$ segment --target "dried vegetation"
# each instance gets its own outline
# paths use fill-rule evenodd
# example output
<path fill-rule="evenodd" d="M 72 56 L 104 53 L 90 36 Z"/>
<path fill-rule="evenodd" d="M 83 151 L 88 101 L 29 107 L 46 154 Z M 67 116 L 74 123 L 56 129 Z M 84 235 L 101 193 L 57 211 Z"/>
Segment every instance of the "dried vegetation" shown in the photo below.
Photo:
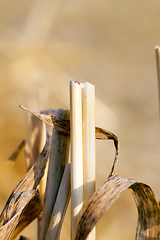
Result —
<path fill-rule="evenodd" d="M 115 157 L 112 168 L 108 178 L 101 188 L 94 193 L 89 202 L 81 218 L 77 229 L 76 240 L 81 240 L 86 239 L 88 235 L 98 221 L 123 192 L 128 189 L 130 190 L 135 200 L 138 211 L 138 224 L 137 228 L 136 239 L 159 239 L 160 229 L 160 216 L 159 205 L 156 200 L 152 189 L 146 184 L 115 175 L 115 171 L 118 158 L 118 139 L 116 135 L 103 129 L 96 127 L 95 130 L 95 138 L 104 140 L 111 139 L 114 141 L 115 149 Z M 47 211 L 42 202 L 39 192 L 39 184 L 44 174 L 48 158 L 51 151 L 51 135 L 56 141 L 55 137 L 65 138 L 69 139 L 70 131 L 70 120 L 68 119 L 58 117 L 53 115 L 54 111 L 53 110 L 49 116 L 48 112 L 38 113 L 27 109 L 21 106 L 24 109 L 53 128 L 52 135 L 51 133 L 51 129 L 48 128 L 46 132 L 46 143 L 38 158 L 22 179 L 13 190 L 5 205 L 0 217 L 1 223 L 3 224 L 0 230 L 0 239 L 12 239 L 32 221 L 36 218 L 39 218 L 39 222 L 41 222 L 41 214 L 44 209 L 44 215 Z M 63 169 L 61 166 L 61 175 L 55 196 L 55 200 L 52 207 L 53 213 L 50 212 L 47 222 L 47 226 L 43 229 L 45 232 L 42 237 L 42 228 L 39 229 L 40 235 L 40 239 L 58 239 L 64 216 L 70 196 L 70 164 L 67 164 L 68 158 L 67 155 L 65 162 L 63 164 Z M 64 206 L 61 210 L 63 212 L 60 218 L 60 227 L 53 234 L 53 230 L 56 226 L 55 224 L 56 218 L 55 209 L 54 207 L 61 181 L 64 174 L 65 164 L 68 168 L 64 182 L 68 181 L 68 185 L 61 189 L 64 194 L 67 188 L 67 193 L 65 197 Z M 20 149 L 24 148 L 26 152 L 28 148 L 28 145 L 26 149 L 26 140 L 23 140 L 10 157 L 10 161 L 14 161 L 19 153 Z M 62 151 L 68 155 L 68 148 Z M 66 140 L 63 145 L 59 148 L 65 148 Z M 30 155 L 26 153 L 26 159 L 28 159 Z M 28 239 L 21 236 L 20 239 Z M 62 201 L 62 197 L 58 201 Z M 54 151 L 58 151 L 55 148 Z M 48 232 L 52 231 L 52 234 Z M 58 169 L 58 164 L 56 170 Z M 46 216 L 44 216 L 44 221 Z"/>

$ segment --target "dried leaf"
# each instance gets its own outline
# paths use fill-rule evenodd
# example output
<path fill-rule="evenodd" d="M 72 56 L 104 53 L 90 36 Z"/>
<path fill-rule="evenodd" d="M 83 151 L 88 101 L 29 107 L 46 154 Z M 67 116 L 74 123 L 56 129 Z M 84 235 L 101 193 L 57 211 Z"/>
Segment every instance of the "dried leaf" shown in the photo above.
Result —
<path fill-rule="evenodd" d="M 50 126 L 57 129 L 59 131 L 64 133 L 65 134 L 69 135 L 70 133 L 70 120 L 59 118 L 52 115 L 47 115 L 38 113 L 28 109 L 20 105 L 19 107 L 26 111 L 30 113 L 34 116 L 41 120 Z M 118 137 L 113 133 L 104 129 L 97 127 L 95 127 L 95 137 L 96 139 L 107 140 L 112 139 L 114 142 L 115 148 L 116 150 L 114 162 L 110 173 L 109 176 L 110 178 L 113 174 L 114 175 L 117 165 L 118 159 L 118 152 L 119 148 L 118 144 Z"/>
<path fill-rule="evenodd" d="M 98 221 L 111 206 L 122 193 L 129 188 L 132 192 L 138 209 L 138 223 L 137 230 L 136 239 L 142 239 L 146 240 L 159 239 L 160 229 L 160 215 L 159 206 L 155 198 L 154 194 L 152 190 L 148 185 L 118 176 L 112 176 L 107 180 L 101 188 L 94 193 L 89 202 L 87 207 L 82 216 L 78 225 L 77 234 L 75 240 L 82 240 L 86 239 L 88 235 Z"/>
<path fill-rule="evenodd" d="M 10 156 L 8 160 L 9 161 L 14 162 L 18 156 L 21 150 L 24 146 L 25 144 L 25 140 L 22 140 L 19 145 L 18 145 L 14 151 Z"/>
<path fill-rule="evenodd" d="M 70 134 L 70 120 L 64 119 L 51 115 L 41 114 L 37 112 L 30 110 L 29 109 L 24 107 L 20 105 L 19 106 L 19 107 L 26 111 L 30 113 L 34 116 L 41 120 L 50 126 L 57 129 L 59 131 L 64 133 L 68 135 Z M 110 139 L 114 140 L 115 146 L 117 149 L 118 145 L 118 138 L 115 134 L 110 131 L 108 131 L 98 127 L 95 127 L 95 138 L 97 139 L 106 140 Z"/>
<path fill-rule="evenodd" d="M 42 210 L 42 201 L 40 196 L 38 192 L 38 190 L 35 195 L 35 198 L 34 196 L 26 207 L 23 213 L 15 230 L 12 235 L 11 239 L 13 239 L 27 226 L 36 218 L 38 218 Z"/>
<path fill-rule="evenodd" d="M 151 188 L 147 185 L 142 183 L 137 182 L 130 187 L 130 188 L 135 200 L 137 206 L 138 212 L 138 223 L 136 236 L 136 240 L 140 239 L 151 240 L 156 239 L 160 239 L 160 212 L 159 205 L 156 200 L 155 196 Z"/>
<path fill-rule="evenodd" d="M 36 189 L 39 184 L 40 181 L 44 174 L 44 172 L 48 158 L 49 154 L 49 147 L 50 137 L 47 133 L 46 143 L 43 150 L 35 163 L 21 180 L 13 190 L 7 201 L 7 202 L 0 216 L 0 222 L 5 219 L 5 215 L 8 207 L 10 203 L 15 196 L 16 193 L 34 189 Z"/>
<path fill-rule="evenodd" d="M 114 175 L 118 157 L 118 139 L 116 135 L 109 131 L 96 127 L 95 130 L 95 138 L 104 140 L 111 139 L 113 140 L 115 145 L 116 151 L 115 158 L 111 172 L 107 180 L 101 188 L 94 193 L 89 202 L 87 207 L 82 216 L 78 225 L 77 232 L 75 240 L 82 240 L 86 239 L 88 235 L 98 221 L 111 206 L 116 200 L 125 190 L 130 189 L 134 197 L 137 206 L 138 212 L 138 223 L 136 236 L 136 240 L 141 239 L 150 240 L 155 239 L 159 239 L 160 233 L 160 213 L 159 206 L 155 198 L 154 194 L 152 190 L 149 186 L 134 180 L 128 179 L 118 176 L 112 176 Z M 59 131 L 65 134 L 70 135 L 70 121 L 52 116 L 50 115 L 40 114 L 20 106 L 20 107 L 29 112 L 46 123 L 50 126 L 55 127 Z"/>
<path fill-rule="evenodd" d="M 30 113 L 34 116 L 46 123 L 48 125 L 52 127 L 57 129 L 59 131 L 64 133 L 65 134 L 69 135 L 70 133 L 70 120 L 64 119 L 50 115 L 42 114 L 32 111 L 20 105 L 19 106 L 19 107 L 26 111 Z"/>
<path fill-rule="evenodd" d="M 5 213 L 5 220 L 3 225 L 0 229 L 0 239 L 3 240 L 9 240 L 13 232 L 17 226 L 24 211 L 31 200 L 31 199 L 38 198 L 39 200 L 39 194 L 38 196 L 36 190 L 28 190 L 30 191 L 21 192 L 14 195 L 14 196 L 8 205 L 7 204 L 7 209 Z M 41 209 L 41 206 L 36 213 L 36 215 L 33 217 L 37 217 L 37 213 L 38 215 L 40 213 Z M 36 201 L 36 200 L 37 199 L 33 200 Z"/>
<path fill-rule="evenodd" d="M 4 233 L 4 239 L 9 239 L 12 233 L 12 239 L 14 239 L 20 231 L 21 231 L 32 221 L 39 216 L 42 209 L 41 199 L 39 194 L 32 198 L 28 205 L 27 199 L 23 198 L 24 194 L 28 194 L 27 190 L 34 191 L 31 189 L 36 189 L 40 181 L 43 176 L 49 154 L 49 146 L 50 142 L 51 132 L 49 128 L 47 128 L 47 132 L 46 143 L 43 150 L 35 163 L 32 167 L 17 185 L 13 190 L 0 216 L 0 222 L 4 221 L 3 222 L 3 226 L 0 230 L 1 237 Z M 25 146 L 25 157 L 30 160 L 31 157 L 28 144 L 26 140 L 23 140 L 11 155 L 8 161 L 15 161 L 21 149 Z M 53 111 L 49 111 L 50 113 L 54 113 Z M 12 223 L 14 220 L 14 224 Z"/>

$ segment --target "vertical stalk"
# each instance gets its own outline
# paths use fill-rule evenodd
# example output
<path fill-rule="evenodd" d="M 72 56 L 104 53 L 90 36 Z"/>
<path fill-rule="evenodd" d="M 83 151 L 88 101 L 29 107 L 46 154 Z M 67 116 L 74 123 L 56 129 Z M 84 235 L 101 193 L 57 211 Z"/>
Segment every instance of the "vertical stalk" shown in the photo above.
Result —
<path fill-rule="evenodd" d="M 84 210 L 87 205 L 90 198 L 93 194 L 95 191 L 95 179 L 96 175 L 95 170 L 95 89 L 94 85 L 90 84 L 91 83 L 85 82 L 82 91 L 82 116 L 83 136 L 83 161 L 84 165 L 83 169 L 84 183 L 84 192 L 83 196 L 84 204 Z M 94 240 L 95 238 L 95 227 L 91 232 L 87 238 L 87 240 Z"/>
<path fill-rule="evenodd" d="M 82 148 L 82 105 L 81 86 L 83 85 L 75 81 L 71 81 L 70 84 L 70 116 L 71 120 L 70 124 L 71 130 L 71 239 L 74 240 L 78 223 L 82 214 L 83 208 L 83 169 Z"/>
<path fill-rule="evenodd" d="M 158 46 L 156 46 L 155 51 L 156 55 L 157 69 L 158 84 L 158 88 L 159 98 L 159 113 L 160 111 L 160 47 Z"/>
<path fill-rule="evenodd" d="M 47 240 L 58 240 L 60 236 L 60 233 L 66 210 L 69 202 L 71 190 L 71 186 L 70 171 L 70 165 L 68 162 L 65 167 L 64 173 L 58 193 L 56 201 L 52 214 L 50 223 L 47 234 L 46 239 Z"/>
<path fill-rule="evenodd" d="M 41 180 L 40 185 L 40 193 L 42 200 L 42 205 L 44 202 L 44 198 L 46 186 L 47 179 L 48 167 L 48 162 L 47 162 L 44 175 Z M 46 139 L 45 137 L 46 133 L 46 130 L 51 136 L 52 132 L 52 127 L 50 126 L 46 126 L 46 125 L 43 121 L 42 137 L 41 143 L 42 147 L 44 147 Z M 39 112 L 42 114 L 50 115 L 54 116 L 54 110 L 50 110 L 52 109 L 43 111 Z"/>
<path fill-rule="evenodd" d="M 47 232 L 52 212 L 55 203 L 63 174 L 65 166 L 65 165 L 68 161 L 69 149 L 69 136 L 66 135 L 60 132 L 56 129 L 54 128 L 53 130 L 51 142 L 51 146 L 49 162 L 48 171 L 46 190 L 45 194 L 44 205 L 42 215 L 42 217 L 40 235 L 40 240 L 44 240 L 46 237 Z M 68 110 L 58 109 L 59 110 L 55 110 L 55 115 L 56 117 L 69 119 L 69 112 Z"/>

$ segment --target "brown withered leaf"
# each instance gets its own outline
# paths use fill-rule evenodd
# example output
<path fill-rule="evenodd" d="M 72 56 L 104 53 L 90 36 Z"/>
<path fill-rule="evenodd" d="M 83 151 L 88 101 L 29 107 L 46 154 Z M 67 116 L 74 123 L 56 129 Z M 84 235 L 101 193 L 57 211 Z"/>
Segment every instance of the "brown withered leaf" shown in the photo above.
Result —
<path fill-rule="evenodd" d="M 19 107 L 26 111 L 30 113 L 34 116 L 46 123 L 48 125 L 52 127 L 57 129 L 58 131 L 62 132 L 67 135 L 71 134 L 70 133 L 70 120 L 59 118 L 55 116 L 51 115 L 41 114 L 19 105 Z M 95 137 L 96 139 L 105 140 L 110 140 L 110 139 L 114 141 L 115 148 L 116 150 L 114 162 L 110 173 L 109 176 L 110 178 L 113 174 L 114 175 L 116 168 L 118 160 L 118 156 L 119 146 L 118 138 L 115 134 L 110 131 L 97 127 L 95 127 Z"/>
<path fill-rule="evenodd" d="M 9 205 L 12 200 L 13 199 L 15 198 L 15 194 L 21 192 L 25 191 L 30 190 L 36 189 L 39 184 L 40 181 L 44 174 L 45 169 L 49 154 L 49 149 L 50 137 L 47 133 L 46 142 L 46 143 L 43 149 L 36 162 L 35 163 L 26 174 L 20 181 L 17 185 L 12 191 L 12 192 L 8 199 L 4 208 L 0 216 L 0 222 L 5 221 L 5 216 Z"/>
<path fill-rule="evenodd" d="M 8 161 L 13 162 L 15 161 L 21 150 L 25 145 L 25 140 L 22 140 L 11 155 L 10 156 L 8 159 Z"/>
<path fill-rule="evenodd" d="M 160 213 L 159 206 L 155 198 L 154 194 L 152 190 L 148 185 L 118 176 L 117 175 L 109 177 L 102 187 L 94 193 L 89 202 L 88 205 L 81 218 L 77 228 L 77 232 L 75 240 L 85 240 L 90 232 L 98 221 L 111 206 L 120 196 L 125 190 L 130 189 L 134 197 L 137 206 L 138 212 L 138 224 L 137 229 L 136 240 L 140 239 L 147 240 L 159 239 L 160 233 Z"/>
<path fill-rule="evenodd" d="M 47 114 L 43 114 L 30 110 L 27 108 L 21 105 L 19 105 L 19 107 L 26 111 L 30 113 L 34 116 L 41 120 L 50 126 L 57 129 L 59 131 L 64 133 L 68 135 L 70 134 L 70 120 L 64 119 L 51 115 Z M 95 127 L 95 138 L 97 139 L 106 140 L 110 139 L 114 140 L 115 147 L 117 148 L 118 146 L 118 138 L 115 134 L 110 131 L 108 131 L 104 129 L 97 127 Z"/>
<path fill-rule="evenodd" d="M 25 208 L 17 226 L 11 237 L 11 239 L 13 239 L 27 226 L 36 218 L 38 217 L 42 210 L 42 201 L 38 191 L 35 193 L 35 197 L 32 198 L 29 203 Z"/>
<path fill-rule="evenodd" d="M 26 111 L 30 113 L 34 116 L 36 117 L 47 124 L 48 125 L 52 127 L 57 129 L 58 131 L 62 132 L 67 135 L 71 134 L 70 133 L 70 120 L 64 119 L 51 115 L 41 114 L 37 112 L 27 109 L 29 108 L 24 107 L 21 105 L 19 105 L 19 107 Z"/>
<path fill-rule="evenodd" d="M 16 228 L 17 226 L 17 231 L 15 231 L 18 235 L 19 231 L 17 225 L 21 223 L 20 219 L 23 213 L 26 212 L 25 215 L 29 215 L 28 214 L 25 210 L 26 209 L 27 211 L 27 208 L 30 209 L 30 207 L 34 205 L 34 207 L 36 204 L 36 211 L 33 212 L 33 214 L 32 218 L 36 218 L 39 214 L 42 208 L 43 207 L 39 204 L 40 202 L 40 197 L 36 190 L 31 190 L 27 191 L 16 193 L 7 206 L 7 208 L 4 215 L 4 221 L 3 225 L 0 229 L 0 239 L 3 240 L 9 240 L 13 232 Z M 21 231 L 22 229 L 22 224 L 20 228 Z M 28 206 L 30 205 L 31 203 L 31 206 Z"/>

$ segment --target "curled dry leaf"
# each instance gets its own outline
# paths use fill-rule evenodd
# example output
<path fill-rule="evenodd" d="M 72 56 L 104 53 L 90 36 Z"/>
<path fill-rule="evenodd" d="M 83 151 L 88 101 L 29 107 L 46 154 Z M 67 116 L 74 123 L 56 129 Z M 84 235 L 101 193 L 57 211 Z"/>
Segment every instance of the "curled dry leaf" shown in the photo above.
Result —
<path fill-rule="evenodd" d="M 46 123 L 48 125 L 52 127 L 57 129 L 58 131 L 62 132 L 67 135 L 71 134 L 70 133 L 70 120 L 59 118 L 55 116 L 51 115 L 41 114 L 24 107 L 20 105 L 19 107 L 26 111 L 30 113 L 34 116 Z M 116 168 L 118 160 L 118 147 L 119 142 L 118 141 L 118 137 L 113 133 L 104 129 L 97 127 L 95 127 L 95 137 L 96 139 L 105 140 L 110 140 L 110 139 L 114 141 L 115 148 L 116 150 L 114 162 L 110 173 L 109 176 L 110 178 L 113 174 L 114 175 Z"/>
<path fill-rule="evenodd" d="M 70 134 L 70 120 L 64 119 L 51 115 L 41 114 L 37 112 L 30 110 L 29 109 L 24 107 L 20 105 L 19 107 L 26 111 L 30 113 L 34 116 L 46 123 L 48 125 L 52 127 L 57 129 L 59 131 L 64 133 L 68 135 Z M 110 131 L 108 131 L 98 127 L 96 127 L 95 130 L 95 138 L 97 139 L 106 140 L 110 139 L 114 140 L 115 147 L 118 148 L 118 138 L 115 134 Z"/>
<path fill-rule="evenodd" d="M 133 195 L 137 206 L 138 212 L 138 223 L 137 230 L 136 239 L 142 239 L 146 240 L 159 239 L 160 233 L 160 215 L 159 206 L 155 198 L 154 194 L 152 190 L 148 185 L 118 176 L 112 176 L 107 180 L 101 188 L 94 193 L 89 202 L 87 207 L 82 216 L 78 225 L 77 232 L 75 240 L 85 240 L 90 232 L 98 221 L 111 206 L 122 193 L 129 188 Z"/>
<path fill-rule="evenodd" d="M 26 111 L 30 113 L 34 116 L 36 117 L 47 124 L 48 125 L 52 127 L 57 129 L 59 131 L 64 133 L 68 135 L 70 134 L 70 120 L 64 119 L 51 115 L 47 114 L 48 115 L 44 114 L 41 114 L 37 112 L 30 110 L 29 109 L 24 107 L 20 105 L 19 106 L 19 107 Z"/>
<path fill-rule="evenodd" d="M 16 193 L 7 206 L 7 208 L 4 215 L 4 221 L 3 225 L 0 229 L 0 239 L 3 240 L 9 240 L 14 230 L 16 229 L 15 234 L 14 232 L 14 237 L 27 225 L 23 225 L 23 218 L 21 222 L 20 219 L 23 213 L 25 212 L 25 217 L 26 215 L 28 219 L 29 218 L 28 214 L 29 212 L 32 216 L 32 219 L 32 220 L 38 216 L 41 211 L 42 207 L 40 203 L 40 197 L 36 190 L 31 190 L 27 191 Z M 32 215 L 31 209 L 34 206 L 36 210 L 34 210 L 33 215 Z M 27 208 L 31 210 L 28 212 Z M 19 227 L 16 227 L 18 226 L 19 224 Z"/>

